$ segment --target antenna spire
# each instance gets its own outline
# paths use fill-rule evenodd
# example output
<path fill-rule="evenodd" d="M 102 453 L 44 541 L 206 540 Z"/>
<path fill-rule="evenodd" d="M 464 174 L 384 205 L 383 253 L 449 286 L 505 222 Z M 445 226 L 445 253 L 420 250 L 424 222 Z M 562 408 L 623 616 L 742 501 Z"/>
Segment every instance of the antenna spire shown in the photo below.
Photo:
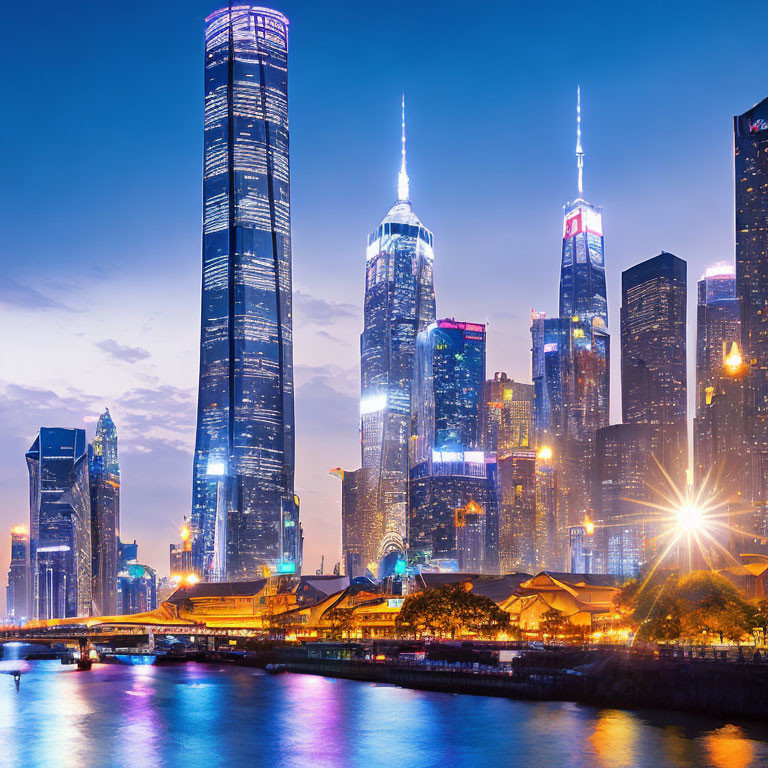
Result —
<path fill-rule="evenodd" d="M 406 169 L 406 147 L 405 102 L 403 93 L 402 100 L 402 124 L 401 147 L 401 168 L 398 177 L 398 202 L 409 202 L 409 180 Z"/>
<path fill-rule="evenodd" d="M 584 154 L 581 142 L 581 117 L 580 94 L 580 86 L 577 86 L 577 140 L 576 149 L 578 176 L 578 196 L 582 198 L 583 192 L 583 162 Z"/>

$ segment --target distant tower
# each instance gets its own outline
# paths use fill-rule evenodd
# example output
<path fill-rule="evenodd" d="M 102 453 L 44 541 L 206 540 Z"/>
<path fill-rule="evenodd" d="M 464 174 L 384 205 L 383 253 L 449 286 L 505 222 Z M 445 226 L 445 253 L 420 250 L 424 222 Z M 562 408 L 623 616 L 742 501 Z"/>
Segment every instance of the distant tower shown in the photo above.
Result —
<path fill-rule="evenodd" d="M 11 528 L 11 556 L 6 593 L 6 616 L 16 624 L 31 618 L 30 607 L 29 533 L 27 527 L 18 525 Z"/>
<path fill-rule="evenodd" d="M 294 429 L 288 103 L 287 88 L 288 19 L 276 10 L 239 3 L 216 11 L 205 20 L 205 90 L 202 305 L 199 390 L 191 523 L 194 569 L 206 580 L 239 580 L 261 577 L 264 571 L 297 571 L 299 558 L 298 507 L 294 491 Z M 286 545 L 295 549 L 286 557 Z"/>
<path fill-rule="evenodd" d="M 91 516 L 92 589 L 93 610 L 96 615 L 114 615 L 117 611 L 118 544 L 120 529 L 120 473 L 118 455 L 117 430 L 107 408 L 98 420 L 95 438 L 89 446 L 89 477 Z"/>
<path fill-rule="evenodd" d="M 26 455 L 30 482 L 30 533 L 31 543 L 32 617 L 42 619 L 87 616 L 91 610 L 92 579 L 90 498 L 86 436 L 84 429 L 52 428 L 43 427 Z"/>
<path fill-rule="evenodd" d="M 576 152 L 578 179 L 576 200 L 567 204 L 564 213 L 559 298 L 559 319 L 544 322 L 545 334 L 553 340 L 545 342 L 544 353 L 550 421 L 546 440 L 552 442 L 559 480 L 560 503 L 564 527 L 558 533 L 557 549 L 563 565 L 567 555 L 567 527 L 580 523 L 591 506 L 591 474 L 597 430 L 609 423 L 610 383 L 610 339 L 607 329 L 608 320 L 603 234 L 601 209 L 583 199 L 583 150 L 581 140 L 580 88 L 577 92 L 577 133 Z"/>
<path fill-rule="evenodd" d="M 433 236 L 414 213 L 411 205 L 405 153 L 405 117 L 403 100 L 401 148 L 401 164 L 397 185 L 397 200 L 376 230 L 369 235 L 366 256 L 364 327 L 361 337 L 361 460 L 375 497 L 375 518 L 382 527 L 381 541 L 390 533 L 401 539 L 405 537 L 407 470 L 407 447 L 410 430 L 411 395 L 417 334 L 435 320 L 435 301 L 433 281 Z"/>

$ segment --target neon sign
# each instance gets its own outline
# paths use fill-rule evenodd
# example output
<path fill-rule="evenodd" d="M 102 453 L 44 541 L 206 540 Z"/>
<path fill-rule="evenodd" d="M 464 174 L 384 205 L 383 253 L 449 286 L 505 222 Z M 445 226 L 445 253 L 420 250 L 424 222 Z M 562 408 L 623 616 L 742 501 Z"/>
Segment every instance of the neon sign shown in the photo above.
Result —
<path fill-rule="evenodd" d="M 749 133 L 756 133 L 768 129 L 768 121 L 762 118 L 758 118 L 755 120 L 748 120 L 748 125 Z"/>

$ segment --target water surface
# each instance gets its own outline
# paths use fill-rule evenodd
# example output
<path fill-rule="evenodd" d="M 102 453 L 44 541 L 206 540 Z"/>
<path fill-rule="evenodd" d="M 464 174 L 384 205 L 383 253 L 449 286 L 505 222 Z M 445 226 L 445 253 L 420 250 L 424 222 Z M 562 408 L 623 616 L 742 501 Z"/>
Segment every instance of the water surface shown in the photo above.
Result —
<path fill-rule="evenodd" d="M 214 665 L 143 666 L 97 665 L 87 673 L 51 661 L 37 661 L 23 678 L 17 695 L 11 676 L 0 674 L 0 766 L 175 768 L 209 768 L 213 766 L 289 768 L 580 768 L 768 768 L 768 727 L 760 723 L 738 723 L 672 713 L 604 710 L 568 703 L 533 703 L 486 697 L 442 694 L 304 675 L 269 676 L 257 670 Z"/>

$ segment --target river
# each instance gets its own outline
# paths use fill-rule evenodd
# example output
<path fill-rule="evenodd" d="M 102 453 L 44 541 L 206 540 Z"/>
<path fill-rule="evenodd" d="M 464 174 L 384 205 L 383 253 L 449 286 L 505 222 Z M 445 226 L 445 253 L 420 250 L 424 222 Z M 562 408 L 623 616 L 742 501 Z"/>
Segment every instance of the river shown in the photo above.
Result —
<path fill-rule="evenodd" d="M 604 710 L 568 703 L 541 703 L 416 691 L 381 685 L 292 674 L 270 676 L 256 669 L 193 663 L 163 666 L 96 665 L 86 673 L 55 661 L 35 661 L 23 677 L 18 694 L 10 675 L 0 675 L 0 766 L 82 768 L 166 768 L 258 767 L 281 768 L 596 768 L 750 768 L 768 766 L 768 725 L 757 723 L 727 723 L 709 718 L 665 712 Z"/>

